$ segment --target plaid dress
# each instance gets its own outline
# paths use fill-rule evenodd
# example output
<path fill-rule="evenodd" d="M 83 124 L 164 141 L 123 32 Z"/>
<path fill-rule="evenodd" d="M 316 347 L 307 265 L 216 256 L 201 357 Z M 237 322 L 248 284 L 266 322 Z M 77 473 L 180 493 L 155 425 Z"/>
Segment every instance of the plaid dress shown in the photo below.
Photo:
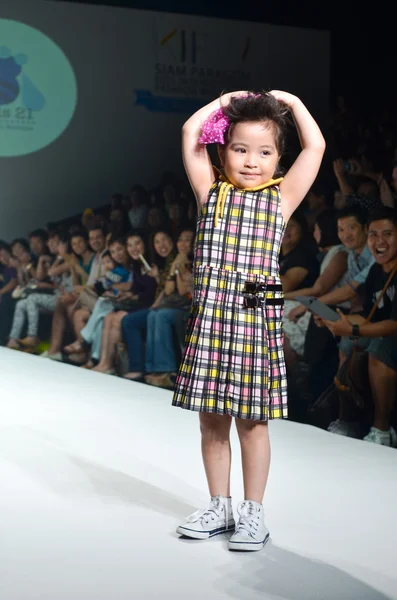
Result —
<path fill-rule="evenodd" d="M 272 180 L 263 186 L 246 190 L 237 189 L 221 176 L 212 187 L 197 222 L 197 229 L 194 268 L 194 293 L 186 335 L 186 345 L 176 382 L 172 404 L 185 409 L 229 415 L 240 418 L 266 421 L 271 418 L 287 418 L 287 386 L 283 347 L 283 333 L 282 324 L 284 299 L 279 274 L 278 258 L 285 227 L 280 208 L 279 180 Z M 264 302 L 261 308 L 244 308 L 242 293 L 246 279 L 264 284 Z"/>

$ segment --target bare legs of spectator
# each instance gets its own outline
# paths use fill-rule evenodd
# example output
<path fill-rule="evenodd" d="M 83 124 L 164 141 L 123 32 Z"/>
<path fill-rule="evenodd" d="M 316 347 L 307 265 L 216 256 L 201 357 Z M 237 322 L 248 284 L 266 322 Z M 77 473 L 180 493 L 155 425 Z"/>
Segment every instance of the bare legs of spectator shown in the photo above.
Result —
<path fill-rule="evenodd" d="M 65 299 L 61 296 L 57 301 L 52 322 L 52 329 L 51 344 L 47 354 L 54 355 L 60 352 L 63 344 L 63 339 L 68 321 L 72 320 L 75 299 L 72 300 L 69 296 Z"/>
<path fill-rule="evenodd" d="M 374 418 L 373 427 L 383 431 L 389 431 L 391 416 L 397 392 L 397 372 L 378 360 L 373 355 L 369 354 L 368 359 L 369 378 L 372 391 L 374 406 Z"/>
<path fill-rule="evenodd" d="M 72 319 L 73 329 L 76 337 L 75 341 L 64 348 L 65 353 L 72 357 L 71 360 L 79 364 L 86 361 L 88 357 L 87 351 L 82 342 L 81 332 L 87 323 L 91 314 L 89 310 L 81 307 L 73 312 Z"/>
<path fill-rule="evenodd" d="M 101 354 L 99 364 L 92 370 L 102 372 L 106 372 L 113 368 L 116 346 L 121 340 L 122 335 L 121 328 L 121 321 L 128 313 L 121 311 L 110 313 L 104 318 L 104 326 L 102 336 Z"/>

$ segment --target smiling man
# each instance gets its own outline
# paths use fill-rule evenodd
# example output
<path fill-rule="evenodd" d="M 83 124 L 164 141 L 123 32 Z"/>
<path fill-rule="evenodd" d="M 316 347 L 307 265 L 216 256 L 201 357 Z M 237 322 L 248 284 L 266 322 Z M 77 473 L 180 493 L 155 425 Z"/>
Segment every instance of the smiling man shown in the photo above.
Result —
<path fill-rule="evenodd" d="M 383 445 L 397 447 L 397 435 L 390 423 L 393 408 L 397 393 L 397 213 L 395 209 L 385 207 L 372 214 L 368 222 L 368 246 L 376 262 L 370 269 L 364 285 L 364 316 L 356 315 L 343 315 L 339 310 L 341 318 L 335 322 L 324 321 L 326 325 L 334 335 L 342 337 L 340 348 L 343 354 L 342 359 L 348 357 L 352 352 L 354 341 L 368 352 L 368 370 L 374 406 L 374 423 L 364 440 Z M 329 430 L 344 435 L 350 435 L 351 428 L 341 418 L 330 425 Z M 380 299 L 370 323 L 366 319 L 379 298 L 383 289 L 388 282 L 387 289 Z"/>

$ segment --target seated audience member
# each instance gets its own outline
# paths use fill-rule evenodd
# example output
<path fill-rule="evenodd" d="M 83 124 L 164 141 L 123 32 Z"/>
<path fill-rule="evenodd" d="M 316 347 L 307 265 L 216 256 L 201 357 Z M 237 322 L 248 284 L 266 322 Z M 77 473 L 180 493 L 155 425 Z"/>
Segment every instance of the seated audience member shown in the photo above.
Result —
<path fill-rule="evenodd" d="M 129 292 L 125 292 L 120 295 L 121 305 L 114 311 L 105 316 L 102 336 L 100 360 L 98 364 L 93 370 L 105 373 L 113 373 L 116 349 L 122 338 L 121 323 L 122 319 L 130 313 L 138 311 L 142 309 L 149 308 L 153 303 L 155 298 L 157 283 L 155 279 L 145 265 L 142 259 L 145 255 L 145 244 L 141 235 L 132 232 L 127 239 L 127 249 L 128 253 L 131 258 L 132 280 L 132 287 Z"/>
<path fill-rule="evenodd" d="M 302 287 L 311 287 L 314 283 L 318 275 L 319 267 L 315 249 L 315 244 L 310 240 L 308 232 L 307 223 L 302 213 L 296 211 L 291 217 L 285 230 L 281 248 L 279 261 L 280 271 L 280 277 L 284 292 L 287 293 Z"/>
<path fill-rule="evenodd" d="M 49 252 L 47 244 L 48 240 L 48 232 L 43 229 L 38 229 L 30 233 L 29 238 L 30 249 L 32 256 L 32 264 L 31 273 L 33 278 L 36 278 L 36 269 L 38 260 L 41 255 L 48 255 Z"/>
<path fill-rule="evenodd" d="M 70 235 L 71 239 L 70 243 L 72 251 L 72 254 L 67 257 L 66 260 L 70 265 L 74 286 L 86 285 L 95 257 L 95 255 L 89 247 L 88 238 L 86 231 L 74 226 L 70 231 Z"/>
<path fill-rule="evenodd" d="M 141 185 L 136 185 L 131 188 L 130 195 L 130 206 L 127 215 L 129 223 L 129 227 L 133 230 L 137 230 L 144 231 L 146 227 L 148 215 L 150 199 L 150 196 L 147 190 Z"/>
<path fill-rule="evenodd" d="M 157 283 L 156 298 L 152 306 L 127 315 L 123 318 L 122 323 L 123 338 L 127 347 L 129 358 L 129 372 L 123 376 L 128 379 L 137 380 L 142 379 L 144 372 L 144 339 L 146 338 L 147 320 L 150 311 L 158 307 L 165 293 L 164 289 L 166 281 L 169 276 L 171 266 L 175 258 L 176 254 L 174 247 L 174 243 L 168 232 L 164 231 L 158 231 L 155 235 L 153 240 L 154 262 L 152 265 L 151 273 Z"/>
<path fill-rule="evenodd" d="M 347 284 L 347 249 L 341 244 L 338 238 L 336 212 L 332 210 L 326 210 L 317 215 L 313 235 L 322 256 L 319 276 L 311 287 L 303 288 L 285 293 L 284 331 L 285 341 L 285 356 L 288 364 L 294 362 L 297 357 L 303 357 L 306 334 L 311 314 L 308 310 L 302 316 L 300 303 L 294 300 L 296 296 L 311 296 L 318 297 Z"/>
<path fill-rule="evenodd" d="M 99 362 L 104 318 L 108 313 L 112 312 L 116 309 L 116 305 L 113 301 L 122 293 L 130 290 L 132 282 L 132 274 L 130 268 L 130 258 L 128 254 L 124 238 L 116 238 L 109 241 L 108 251 L 103 254 L 102 259 L 102 263 L 105 274 L 103 279 L 99 281 L 96 285 L 101 284 L 102 289 L 98 289 L 99 297 L 89 318 L 87 323 L 80 333 L 80 340 L 76 340 L 75 344 L 75 351 L 79 351 L 80 347 L 90 346 L 90 359 L 85 365 L 86 368 L 92 368 Z"/>
<path fill-rule="evenodd" d="M 361 348 L 365 349 L 368 355 L 368 372 L 373 402 L 373 421 L 369 432 L 363 439 L 367 441 L 383 445 L 397 447 L 397 433 L 391 425 L 392 412 L 397 394 L 397 213 L 395 209 L 385 207 L 369 216 L 368 245 L 375 261 L 368 274 L 363 288 L 364 304 L 363 315 L 345 315 L 340 312 L 340 320 L 334 322 L 324 321 L 326 325 L 333 335 L 342 337 L 340 345 L 341 363 L 350 358 L 355 342 Z M 343 435 L 349 435 L 356 437 L 358 428 L 344 420 L 342 403 L 340 418 L 329 425 L 329 431 Z M 378 300 L 378 303 L 370 321 L 367 320 Z M 381 294 L 387 284 L 385 292 Z"/>
<path fill-rule="evenodd" d="M 39 284 L 37 292 L 29 294 L 26 299 L 21 299 L 17 302 L 11 329 L 7 346 L 13 349 L 25 349 L 34 351 L 40 343 L 38 336 L 40 312 L 52 313 L 55 309 L 57 299 L 66 293 L 71 293 L 73 286 L 71 272 L 71 267 L 66 261 L 69 251 L 69 234 L 65 234 L 57 233 L 50 236 L 49 245 L 57 256 L 46 272 L 46 276 L 51 282 Z M 27 319 L 27 337 L 20 339 L 25 326 Z M 37 271 L 41 268 L 40 262 L 43 256 L 39 260 Z M 56 238 L 58 242 L 57 246 L 54 245 Z"/>
<path fill-rule="evenodd" d="M 344 307 L 346 302 L 350 302 L 349 312 L 358 312 L 361 308 L 361 304 L 357 295 L 357 290 L 365 281 L 374 259 L 367 245 L 367 234 L 366 215 L 360 207 L 351 206 L 339 211 L 337 221 L 339 239 L 347 250 L 348 254 L 347 263 L 346 284 L 319 296 L 320 301 L 333 307 Z M 304 360 L 310 367 L 310 386 L 314 397 L 318 397 L 332 382 L 338 362 L 338 351 L 335 339 L 326 329 L 317 328 L 313 316 L 311 316 L 306 334 L 304 350 Z M 300 310 L 296 309 L 293 316 L 296 320 L 308 310 L 302 306 Z"/>
<path fill-rule="evenodd" d="M 41 355 L 44 358 L 49 358 L 55 360 L 62 360 L 62 355 L 61 350 L 63 343 L 63 339 L 68 323 L 72 321 L 77 299 L 82 290 L 82 286 L 86 285 L 95 256 L 88 246 L 88 235 L 78 227 L 73 227 L 70 231 L 70 244 L 72 253 L 65 256 L 64 260 L 70 266 L 73 285 L 72 291 L 63 294 L 57 297 L 52 320 L 51 341 L 50 348 Z"/>
<path fill-rule="evenodd" d="M 12 260 L 11 247 L 4 242 L 1 242 L 0 247 L 0 345 L 3 346 L 7 343 L 8 336 L 14 313 L 15 301 L 12 297 L 12 293 L 18 284 L 17 273 L 16 268 L 12 264 Z"/>
<path fill-rule="evenodd" d="M 29 242 L 22 238 L 14 240 L 11 244 L 12 254 L 12 264 L 17 270 L 18 286 L 14 289 L 13 297 L 16 299 L 22 296 L 25 286 L 33 279 L 32 274 L 33 258 L 30 249 Z"/>
<path fill-rule="evenodd" d="M 91 222 L 91 228 L 88 232 L 88 236 L 89 244 L 94 253 L 94 257 L 87 282 L 84 286 L 78 286 L 74 289 L 79 293 L 72 316 L 73 329 L 76 339 L 80 339 L 80 332 L 86 324 L 95 305 L 98 296 L 95 290 L 95 284 L 103 275 L 102 262 L 101 258 L 105 251 L 106 239 L 106 231 L 99 221 Z M 80 354 L 74 352 L 74 346 L 71 344 L 63 350 L 68 354 L 71 355 L 71 360 L 75 357 L 78 363 L 80 358 L 72 356 L 74 354 Z"/>
<path fill-rule="evenodd" d="M 171 377 L 176 375 L 180 356 L 176 352 L 176 329 L 181 311 L 187 313 L 191 307 L 192 268 L 194 231 L 190 230 L 182 230 L 178 236 L 177 247 L 178 253 L 171 265 L 169 275 L 165 283 L 163 298 L 157 307 L 149 312 L 147 319 L 147 326 L 145 356 L 145 382 L 162 387 L 173 387 L 174 383 Z"/>
<path fill-rule="evenodd" d="M 306 220 L 308 224 L 309 231 L 312 232 L 314 228 L 316 221 L 317 217 L 327 208 L 327 204 L 325 195 L 321 189 L 317 185 L 313 185 L 309 191 L 305 199 L 304 204 L 304 212 Z"/>

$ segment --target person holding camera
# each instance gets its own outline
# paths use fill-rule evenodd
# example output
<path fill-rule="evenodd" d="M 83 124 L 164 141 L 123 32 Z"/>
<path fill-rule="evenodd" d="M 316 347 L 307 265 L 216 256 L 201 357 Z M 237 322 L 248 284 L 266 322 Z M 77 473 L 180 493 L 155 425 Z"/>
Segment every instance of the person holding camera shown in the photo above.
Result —
<path fill-rule="evenodd" d="M 176 376 L 177 367 L 176 344 L 177 331 L 181 329 L 181 321 L 186 323 L 186 317 L 189 313 L 192 296 L 192 250 L 194 234 L 193 230 L 184 230 L 178 235 L 177 246 L 178 253 L 171 266 L 169 274 L 165 283 L 163 299 L 158 307 L 149 313 L 147 323 L 145 366 L 146 373 L 145 378 L 146 383 L 160 387 L 173 388 L 174 382 L 172 378 Z"/>

